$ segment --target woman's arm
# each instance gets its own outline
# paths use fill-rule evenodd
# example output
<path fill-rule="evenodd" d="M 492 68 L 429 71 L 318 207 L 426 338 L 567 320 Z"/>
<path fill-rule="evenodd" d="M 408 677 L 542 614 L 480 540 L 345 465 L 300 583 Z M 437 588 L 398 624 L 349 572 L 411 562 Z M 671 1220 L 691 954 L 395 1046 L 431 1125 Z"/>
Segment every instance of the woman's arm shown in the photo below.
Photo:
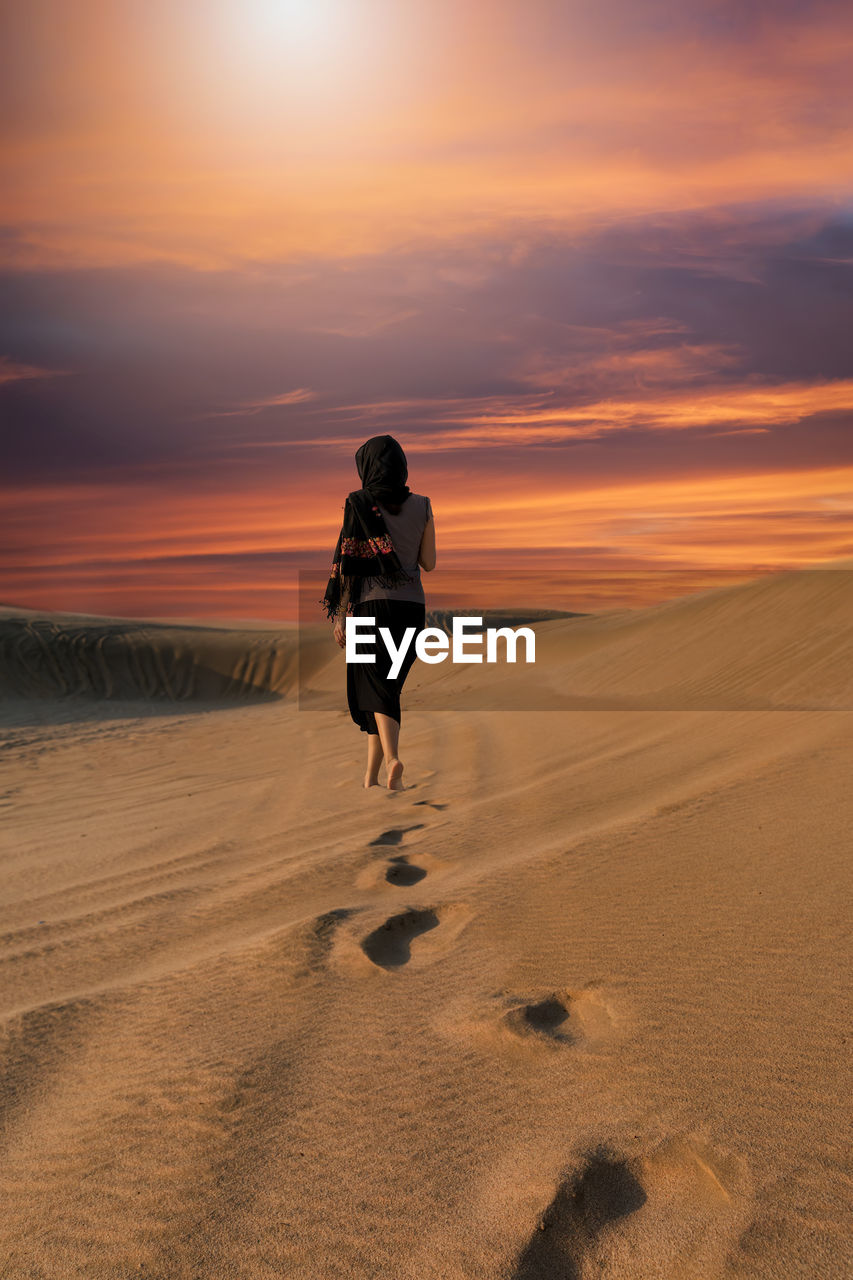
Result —
<path fill-rule="evenodd" d="M 427 512 L 427 519 L 422 536 L 418 556 L 418 563 L 422 569 L 428 572 L 434 569 L 436 562 L 436 551 L 435 526 L 431 507 L 428 503 Z"/>
<path fill-rule="evenodd" d="M 332 620 L 333 624 L 333 632 L 334 638 L 340 647 L 345 647 L 345 620 L 348 612 L 349 604 L 349 599 L 348 592 L 344 589 L 337 611 Z"/>

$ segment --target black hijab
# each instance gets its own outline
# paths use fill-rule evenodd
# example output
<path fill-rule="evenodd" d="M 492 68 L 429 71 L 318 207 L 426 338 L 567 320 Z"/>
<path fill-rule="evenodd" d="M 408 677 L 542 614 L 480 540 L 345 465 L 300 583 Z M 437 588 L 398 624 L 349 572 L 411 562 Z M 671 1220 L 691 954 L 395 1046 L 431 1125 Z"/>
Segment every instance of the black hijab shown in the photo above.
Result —
<path fill-rule="evenodd" d="M 345 502 L 342 527 L 338 537 L 329 579 L 323 603 L 329 617 L 335 616 L 344 602 L 349 609 L 360 599 L 364 578 L 377 577 L 383 587 L 393 588 L 409 580 L 397 556 L 378 504 L 382 503 L 388 508 L 400 507 L 409 495 L 406 458 L 402 448 L 392 436 L 384 435 L 371 438 L 360 447 L 354 458 L 363 487 L 350 493 Z"/>

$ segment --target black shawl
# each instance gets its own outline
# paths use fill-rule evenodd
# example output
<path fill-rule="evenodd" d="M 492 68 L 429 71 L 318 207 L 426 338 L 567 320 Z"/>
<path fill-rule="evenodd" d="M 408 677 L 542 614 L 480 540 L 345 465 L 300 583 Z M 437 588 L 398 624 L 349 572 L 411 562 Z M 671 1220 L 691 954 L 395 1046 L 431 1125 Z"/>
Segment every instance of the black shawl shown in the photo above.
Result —
<path fill-rule="evenodd" d="M 394 588 L 408 580 L 395 551 L 378 503 L 390 508 L 402 505 L 410 491 L 406 483 L 408 473 L 405 455 L 399 443 L 388 434 L 371 438 L 360 447 L 354 458 L 363 487 L 350 493 L 346 499 L 342 526 L 337 542 L 323 604 L 328 616 L 333 617 L 345 607 L 348 612 L 359 601 L 365 578 L 376 577 L 384 588 Z"/>

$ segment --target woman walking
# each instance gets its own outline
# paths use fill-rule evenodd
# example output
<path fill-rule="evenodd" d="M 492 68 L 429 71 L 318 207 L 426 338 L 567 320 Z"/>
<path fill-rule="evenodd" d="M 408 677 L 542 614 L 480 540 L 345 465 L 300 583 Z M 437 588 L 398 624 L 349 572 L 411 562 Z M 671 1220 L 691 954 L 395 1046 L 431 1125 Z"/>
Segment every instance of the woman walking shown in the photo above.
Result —
<path fill-rule="evenodd" d="M 373 436 L 358 449 L 355 460 L 362 488 L 349 493 L 323 605 L 333 622 L 335 639 L 342 648 L 345 644 L 344 622 L 346 615 L 374 617 L 377 640 L 381 626 L 389 629 L 397 648 L 408 628 L 424 629 L 426 604 L 419 570 L 431 571 L 436 563 L 435 530 L 429 498 L 411 492 L 407 485 L 408 471 L 404 450 L 392 436 Z M 402 790 L 403 764 L 399 755 L 400 693 L 415 656 L 414 644 L 410 644 L 400 671 L 393 679 L 390 675 L 391 658 L 386 645 L 377 642 L 374 663 L 347 663 L 347 698 L 352 719 L 369 738 L 364 787 L 378 786 L 380 766 L 385 760 L 387 789 Z"/>

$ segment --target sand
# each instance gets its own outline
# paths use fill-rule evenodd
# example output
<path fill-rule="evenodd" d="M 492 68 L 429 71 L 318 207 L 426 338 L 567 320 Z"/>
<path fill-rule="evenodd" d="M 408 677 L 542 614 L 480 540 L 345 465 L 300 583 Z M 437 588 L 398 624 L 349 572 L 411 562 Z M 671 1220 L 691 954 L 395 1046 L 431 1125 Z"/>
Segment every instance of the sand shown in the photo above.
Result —
<path fill-rule="evenodd" d="M 395 1280 L 536 1280 L 848 1277 L 853 1269 L 849 1232 L 849 926 L 852 733 L 849 636 L 853 602 L 841 576 L 785 575 L 644 610 L 542 623 L 543 683 L 517 696 L 574 699 L 572 710 L 486 710 L 489 679 L 511 700 L 506 674 L 417 669 L 404 719 L 405 790 L 361 789 L 363 740 L 344 711 L 310 710 L 341 685 L 342 657 L 326 635 L 302 673 L 309 696 L 298 706 L 293 633 L 233 628 L 190 628 L 2 610 L 2 1021 L 0 1032 L 3 1144 L 0 1276 L 249 1280 L 389 1277 Z"/>

